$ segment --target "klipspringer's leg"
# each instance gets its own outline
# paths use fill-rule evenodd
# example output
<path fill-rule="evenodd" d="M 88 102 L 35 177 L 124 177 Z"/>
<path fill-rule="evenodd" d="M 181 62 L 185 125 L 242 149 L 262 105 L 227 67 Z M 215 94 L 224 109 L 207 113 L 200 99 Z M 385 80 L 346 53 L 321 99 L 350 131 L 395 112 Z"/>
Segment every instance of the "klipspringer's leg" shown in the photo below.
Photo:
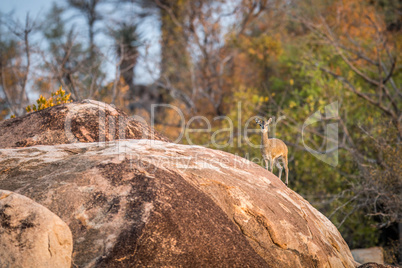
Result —
<path fill-rule="evenodd" d="M 288 157 L 286 154 L 284 157 L 284 165 L 286 173 L 286 179 L 285 184 L 288 185 L 288 175 L 289 171 L 288 166 Z"/>
<path fill-rule="evenodd" d="M 266 169 L 269 170 L 269 163 L 268 159 L 264 159 L 265 161 Z"/>
<path fill-rule="evenodd" d="M 271 159 L 273 158 L 269 158 L 270 166 L 270 172 L 273 173 L 274 163 L 275 160 Z"/>
<path fill-rule="evenodd" d="M 281 175 L 282 171 L 283 168 L 279 162 L 278 158 L 276 161 L 276 165 L 279 170 L 279 177 L 278 175 L 279 179 L 281 179 Z"/>

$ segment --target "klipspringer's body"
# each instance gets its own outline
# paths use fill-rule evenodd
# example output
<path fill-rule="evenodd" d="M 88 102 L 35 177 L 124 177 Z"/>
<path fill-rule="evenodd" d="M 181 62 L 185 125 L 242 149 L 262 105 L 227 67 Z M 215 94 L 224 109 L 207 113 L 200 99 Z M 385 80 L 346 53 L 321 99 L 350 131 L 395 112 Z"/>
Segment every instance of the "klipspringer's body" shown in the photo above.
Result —
<path fill-rule="evenodd" d="M 261 153 L 266 165 L 267 171 L 270 166 L 270 171 L 273 172 L 273 166 L 276 165 L 279 170 L 279 179 L 281 179 L 281 174 L 283 168 L 279 162 L 279 160 L 282 160 L 282 163 L 285 168 L 286 175 L 286 179 L 285 184 L 288 185 L 288 149 L 286 145 L 282 140 L 274 138 L 268 139 L 268 125 L 271 123 L 272 119 L 271 117 L 267 122 L 262 121 L 258 119 L 255 120 L 257 124 L 259 124 L 261 128 Z"/>

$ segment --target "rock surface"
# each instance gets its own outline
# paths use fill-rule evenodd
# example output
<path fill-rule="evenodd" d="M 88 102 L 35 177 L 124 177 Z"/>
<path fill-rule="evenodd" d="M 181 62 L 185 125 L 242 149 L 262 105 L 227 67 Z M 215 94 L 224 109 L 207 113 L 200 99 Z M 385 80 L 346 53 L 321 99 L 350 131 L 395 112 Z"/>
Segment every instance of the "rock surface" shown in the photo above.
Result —
<path fill-rule="evenodd" d="M 370 248 L 360 249 L 355 249 L 351 250 L 352 255 L 357 262 L 362 263 L 367 263 L 371 262 L 379 264 L 384 264 L 384 256 L 382 248 L 378 247 L 374 247 Z"/>
<path fill-rule="evenodd" d="M 9 191 L 0 190 L 0 267 L 22 267 L 26 268 L 33 267 L 61 267 L 69 268 L 71 265 L 71 258 L 73 242 L 71 232 L 69 228 L 61 219 L 46 208 L 26 197 Z"/>
<path fill-rule="evenodd" d="M 141 118 L 132 118 L 128 116 L 122 111 L 107 104 L 91 100 L 82 100 L 84 101 L 54 106 L 37 112 L 29 113 L 21 117 L 0 121 L 0 148 L 23 147 L 38 145 L 46 145 L 63 144 L 79 142 L 96 142 L 111 141 L 121 139 L 152 139 L 168 141 L 166 138 L 152 131 Z"/>
<path fill-rule="evenodd" d="M 49 209 L 67 223 L 72 231 L 74 244 L 73 263 L 79 267 L 134 267 L 138 266 L 232 267 L 354 267 L 355 263 L 347 245 L 334 225 L 299 195 L 285 186 L 278 178 L 258 165 L 228 153 L 197 146 L 187 146 L 152 140 L 121 140 L 107 143 L 78 143 L 50 146 L 37 146 L 15 149 L 0 149 L 0 189 L 10 190 L 26 196 Z"/>

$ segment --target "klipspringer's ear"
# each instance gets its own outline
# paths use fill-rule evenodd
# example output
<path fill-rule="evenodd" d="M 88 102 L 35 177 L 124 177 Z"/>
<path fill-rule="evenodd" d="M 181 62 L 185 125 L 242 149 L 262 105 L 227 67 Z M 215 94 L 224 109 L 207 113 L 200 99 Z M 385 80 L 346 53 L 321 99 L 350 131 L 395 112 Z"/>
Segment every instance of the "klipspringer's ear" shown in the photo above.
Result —
<path fill-rule="evenodd" d="M 266 122 L 266 124 L 270 124 L 272 122 L 272 118 L 268 118 L 270 119 Z"/>

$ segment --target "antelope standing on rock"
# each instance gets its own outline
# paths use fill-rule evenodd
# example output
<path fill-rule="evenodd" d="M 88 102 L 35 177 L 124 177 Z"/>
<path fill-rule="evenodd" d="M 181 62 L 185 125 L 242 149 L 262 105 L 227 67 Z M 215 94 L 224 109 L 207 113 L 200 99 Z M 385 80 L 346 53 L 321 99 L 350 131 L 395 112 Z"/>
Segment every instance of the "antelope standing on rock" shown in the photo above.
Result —
<path fill-rule="evenodd" d="M 280 157 L 285 168 L 286 174 L 286 179 L 285 184 L 288 185 L 288 149 L 286 145 L 282 140 L 274 138 L 268 139 L 268 126 L 272 121 L 272 117 L 268 121 L 264 122 L 259 119 L 255 119 L 256 123 L 260 125 L 261 129 L 262 140 L 261 145 L 262 145 L 261 150 L 262 156 L 265 161 L 267 171 L 270 165 L 270 172 L 273 173 L 273 167 L 275 163 L 279 170 L 279 179 L 281 179 L 281 175 L 283 167 L 279 164 L 279 159 Z"/>

